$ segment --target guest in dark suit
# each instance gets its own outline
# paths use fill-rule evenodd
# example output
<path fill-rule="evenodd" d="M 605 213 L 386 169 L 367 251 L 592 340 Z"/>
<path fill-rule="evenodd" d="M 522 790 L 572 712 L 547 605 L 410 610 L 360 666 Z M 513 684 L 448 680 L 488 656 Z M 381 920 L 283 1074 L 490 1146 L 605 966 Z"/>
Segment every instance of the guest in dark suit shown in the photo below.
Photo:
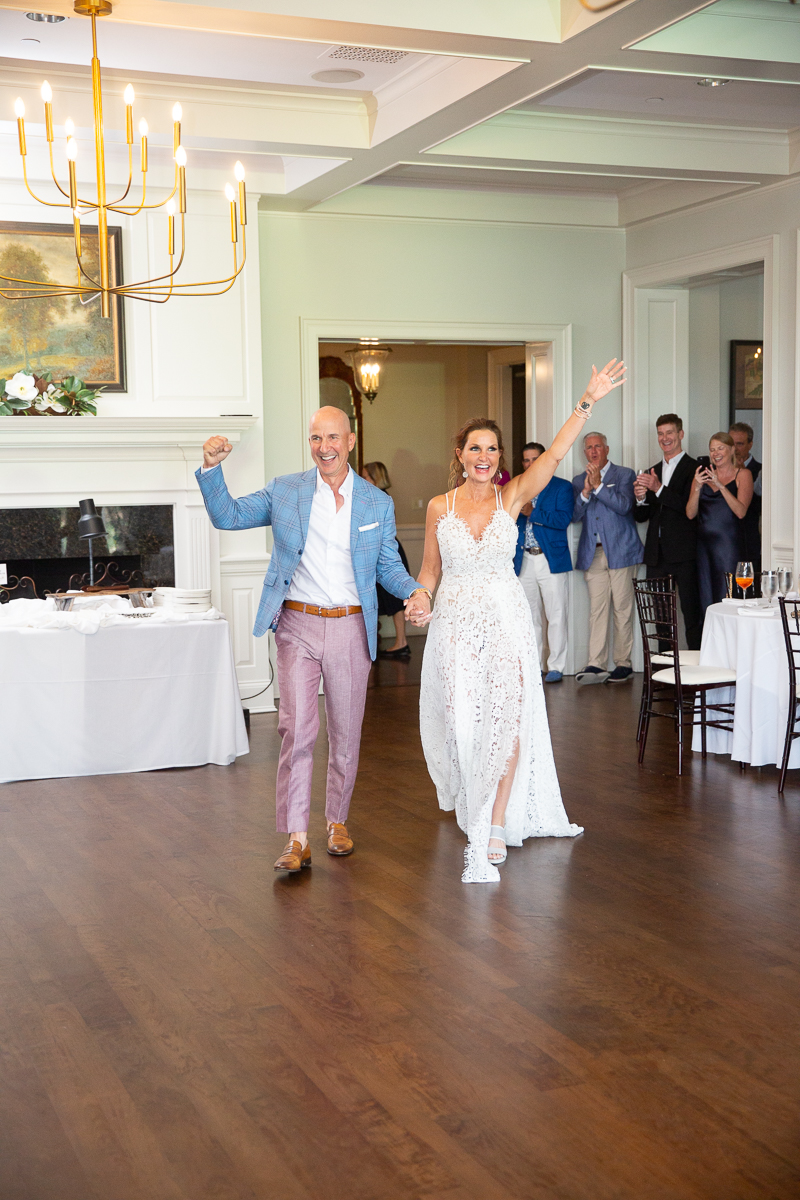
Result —
<path fill-rule="evenodd" d="M 755 578 L 752 595 L 760 595 L 761 555 L 762 463 L 755 459 L 752 453 L 753 441 L 753 428 L 745 422 L 736 422 L 730 426 L 729 432 L 734 442 L 737 466 L 748 468 L 752 475 L 754 487 L 752 500 L 743 521 L 743 544 L 744 558 L 752 562 L 755 570 Z"/>
<path fill-rule="evenodd" d="M 703 616 L 699 597 L 697 567 L 697 522 L 686 517 L 686 509 L 698 463 L 683 450 L 684 433 L 682 419 L 673 412 L 659 417 L 656 422 L 657 436 L 664 457 L 648 471 L 637 476 L 634 488 L 637 504 L 633 507 L 636 522 L 649 521 L 644 550 L 647 578 L 656 578 L 672 575 L 676 580 L 688 649 L 700 650 Z"/>
<path fill-rule="evenodd" d="M 554 475 L 551 480 L 533 501 L 523 507 L 517 520 L 518 541 L 514 564 L 531 610 L 541 667 L 544 672 L 542 608 L 547 621 L 548 661 L 544 683 L 561 682 L 566 664 L 568 641 L 568 619 L 569 573 L 573 570 L 566 532 L 573 519 L 573 492 L 571 483 Z M 541 443 L 530 442 L 523 447 L 523 469 L 527 469 L 546 449 Z"/>

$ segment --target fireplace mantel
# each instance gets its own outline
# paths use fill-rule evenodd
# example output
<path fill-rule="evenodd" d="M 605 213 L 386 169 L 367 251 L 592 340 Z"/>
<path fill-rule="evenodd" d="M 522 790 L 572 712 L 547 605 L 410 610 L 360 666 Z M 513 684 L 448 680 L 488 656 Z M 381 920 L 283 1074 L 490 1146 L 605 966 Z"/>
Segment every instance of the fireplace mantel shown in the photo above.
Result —
<path fill-rule="evenodd" d="M 255 416 L 208 417 L 200 416 L 138 417 L 0 417 L 0 457 L 3 450 L 42 450 L 47 451 L 114 448 L 118 450 L 124 447 L 153 449 L 169 447 L 190 450 L 196 459 L 198 449 L 207 439 L 210 431 L 224 435 L 234 444 L 258 422 Z"/>

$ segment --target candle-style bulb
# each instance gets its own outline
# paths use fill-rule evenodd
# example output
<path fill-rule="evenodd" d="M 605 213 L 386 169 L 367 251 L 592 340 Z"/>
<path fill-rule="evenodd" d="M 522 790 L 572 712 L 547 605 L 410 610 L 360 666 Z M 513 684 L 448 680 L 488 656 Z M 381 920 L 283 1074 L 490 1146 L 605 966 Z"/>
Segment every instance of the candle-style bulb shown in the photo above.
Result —
<path fill-rule="evenodd" d="M 74 162 L 77 160 L 78 152 L 78 145 L 76 140 L 74 137 L 70 137 L 67 142 L 66 149 L 66 156 L 69 161 Z"/>
<path fill-rule="evenodd" d="M 124 102 L 127 107 L 129 107 L 133 105 L 135 98 L 135 92 L 133 86 L 129 84 L 126 87 L 124 93 Z"/>
<path fill-rule="evenodd" d="M 242 182 L 245 177 L 245 170 L 242 163 L 237 160 L 234 167 L 234 173 L 235 177 L 238 182 Z"/>
<path fill-rule="evenodd" d="M 74 123 L 71 118 L 67 118 L 64 124 L 64 128 L 65 136 L 68 138 L 72 138 L 75 132 L 75 127 Z"/>
<path fill-rule="evenodd" d="M 176 205 L 174 199 L 171 199 L 167 201 L 165 206 L 167 214 L 171 217 L 174 216 L 176 209 Z"/>
<path fill-rule="evenodd" d="M 230 203 L 233 203 L 235 198 L 235 193 L 233 188 L 230 184 L 226 184 L 224 190 L 226 198 Z"/>
<path fill-rule="evenodd" d="M 176 102 L 172 110 L 172 116 L 173 122 L 180 122 L 182 119 L 182 107 L 180 103 Z"/>
<path fill-rule="evenodd" d="M 14 107 L 14 113 L 18 120 L 24 118 L 25 114 L 25 105 L 20 96 L 15 100 Z"/>
<path fill-rule="evenodd" d="M 52 89 L 48 81 L 44 81 L 41 87 L 41 94 L 42 100 L 46 103 L 50 103 L 52 100 Z"/>
<path fill-rule="evenodd" d="M 187 162 L 186 150 L 180 145 L 175 152 L 174 158 L 178 167 L 185 167 Z"/>
<path fill-rule="evenodd" d="M 148 124 L 145 118 L 141 118 L 138 127 L 141 137 L 147 137 L 149 130 Z"/>

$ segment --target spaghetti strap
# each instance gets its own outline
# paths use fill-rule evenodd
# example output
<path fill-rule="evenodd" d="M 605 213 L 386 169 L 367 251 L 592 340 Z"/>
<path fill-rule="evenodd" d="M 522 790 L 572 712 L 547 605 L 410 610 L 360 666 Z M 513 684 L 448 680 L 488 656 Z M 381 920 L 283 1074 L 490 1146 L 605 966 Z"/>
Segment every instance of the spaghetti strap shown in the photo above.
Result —
<path fill-rule="evenodd" d="M 500 493 L 498 488 L 496 484 L 492 486 L 494 486 L 496 503 L 496 509 L 499 510 L 503 508 L 500 498 Z"/>
<path fill-rule="evenodd" d="M 448 513 L 451 512 L 455 513 L 455 507 L 457 490 L 457 486 L 453 490 L 452 507 L 450 506 L 449 495 L 450 494 L 446 494 L 447 508 Z"/>

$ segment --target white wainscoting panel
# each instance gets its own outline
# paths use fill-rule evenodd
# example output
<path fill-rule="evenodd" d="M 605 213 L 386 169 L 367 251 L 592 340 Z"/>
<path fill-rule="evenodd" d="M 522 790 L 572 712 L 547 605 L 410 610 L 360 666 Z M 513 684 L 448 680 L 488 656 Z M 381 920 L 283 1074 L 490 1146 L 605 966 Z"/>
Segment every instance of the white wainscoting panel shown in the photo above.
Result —
<path fill-rule="evenodd" d="M 252 713 L 276 711 L 272 644 L 273 640 L 271 632 L 256 638 L 252 631 L 270 558 L 268 554 L 249 556 L 226 556 L 220 559 L 221 606 L 231 626 L 234 660 L 243 703 Z"/>

